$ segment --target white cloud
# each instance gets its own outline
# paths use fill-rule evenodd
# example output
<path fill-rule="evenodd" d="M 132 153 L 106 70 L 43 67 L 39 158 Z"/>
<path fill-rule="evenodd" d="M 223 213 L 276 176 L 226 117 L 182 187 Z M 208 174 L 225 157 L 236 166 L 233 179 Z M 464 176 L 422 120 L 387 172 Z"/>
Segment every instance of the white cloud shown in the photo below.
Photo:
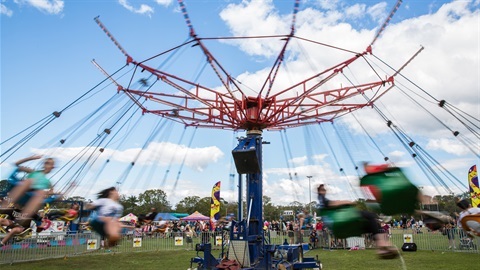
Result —
<path fill-rule="evenodd" d="M 426 186 L 421 186 L 420 188 L 423 194 L 426 195 L 433 197 L 439 195 L 443 196 L 448 195 L 450 195 L 450 192 L 446 189 L 441 186 L 425 185 Z M 456 194 L 463 193 L 464 192 L 455 187 L 451 188 L 451 190 L 454 194 Z M 432 197 L 432 204 L 435 204 L 435 202 Z M 438 210 L 435 208 L 431 209 L 434 210 Z"/>
<path fill-rule="evenodd" d="M 324 162 L 325 158 L 329 155 L 325 154 L 320 154 L 318 155 L 314 155 L 313 158 L 314 159 L 316 163 Z"/>
<path fill-rule="evenodd" d="M 370 17 L 375 21 L 378 23 L 383 23 L 387 15 L 387 10 L 386 12 L 387 4 L 386 2 L 382 2 L 369 7 L 368 6 L 367 12 Z"/>
<path fill-rule="evenodd" d="M 454 155 L 458 156 L 462 156 L 469 153 L 469 150 L 465 145 L 461 144 L 458 140 L 444 139 L 433 139 L 429 141 L 426 147 L 426 149 L 431 150 L 441 150 Z"/>
<path fill-rule="evenodd" d="M 21 5 L 29 5 L 34 7 L 44 12 L 51 14 L 59 14 L 63 11 L 64 7 L 64 3 L 65 4 L 63 0 L 14 0 L 15 3 Z"/>
<path fill-rule="evenodd" d="M 304 165 L 307 161 L 307 157 L 305 156 L 301 156 L 303 157 L 296 157 L 291 159 L 292 164 L 296 165 L 297 166 Z"/>
<path fill-rule="evenodd" d="M 263 0 L 254 0 L 249 2 L 244 1 L 238 4 L 229 4 L 225 9 L 220 12 L 220 16 L 230 28 L 234 36 L 249 36 L 262 35 L 283 34 L 288 33 L 288 23 L 275 10 L 272 0 L 265 1 Z M 264 55 L 268 57 L 272 56 L 277 52 L 274 49 L 278 43 L 272 39 L 265 41 L 253 41 L 248 39 L 237 42 L 243 50 L 252 55 Z"/>
<path fill-rule="evenodd" d="M 152 13 L 153 15 L 154 9 L 148 5 L 144 4 L 141 4 L 139 8 L 136 8 L 129 4 L 127 0 L 118 0 L 119 3 L 125 8 L 130 11 L 134 13 L 150 16 L 151 16 Z M 158 1 L 156 2 L 160 2 L 162 1 Z"/>
<path fill-rule="evenodd" d="M 2 3 L 0 5 L 0 14 L 3 14 L 9 17 L 11 17 L 13 15 L 13 11 L 6 6 Z"/>
<path fill-rule="evenodd" d="M 355 4 L 355 5 L 347 7 L 345 10 L 345 14 L 347 18 L 352 19 L 356 19 L 364 17 L 364 16 L 366 12 L 366 5 L 364 4 Z"/>
<path fill-rule="evenodd" d="M 156 3 L 163 6 L 167 7 L 171 5 L 173 1 L 174 0 L 155 0 Z"/>
<path fill-rule="evenodd" d="M 121 150 L 105 149 L 99 157 L 100 160 L 110 159 L 111 162 L 117 162 L 127 164 L 135 161 L 135 166 L 148 166 L 152 165 L 162 166 L 166 166 L 170 164 L 180 164 L 184 163 L 185 166 L 198 171 L 202 171 L 208 166 L 219 161 L 224 155 L 222 151 L 217 147 L 213 146 L 200 148 L 189 148 L 183 145 L 179 145 L 167 142 L 151 142 L 146 149 L 136 148 L 132 148 Z M 94 148 L 87 149 L 83 148 L 75 148 L 71 147 L 69 148 L 37 149 L 32 149 L 32 153 L 51 156 L 63 163 L 76 159 L 79 152 L 95 153 L 99 150 Z M 84 157 L 89 156 L 89 154 Z"/>
<path fill-rule="evenodd" d="M 389 153 L 390 158 L 391 157 L 402 158 L 404 155 L 405 157 L 405 152 L 401 151 L 396 150 L 398 151 L 393 151 Z"/>
<path fill-rule="evenodd" d="M 339 3 L 339 0 L 318 0 L 318 4 L 320 8 L 328 10 L 331 10 L 336 9 Z"/>

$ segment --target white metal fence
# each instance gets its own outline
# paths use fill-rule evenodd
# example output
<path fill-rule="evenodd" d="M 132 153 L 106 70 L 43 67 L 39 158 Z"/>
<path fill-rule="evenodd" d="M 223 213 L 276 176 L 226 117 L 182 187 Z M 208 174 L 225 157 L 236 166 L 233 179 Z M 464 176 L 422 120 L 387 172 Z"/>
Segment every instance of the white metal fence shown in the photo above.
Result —
<path fill-rule="evenodd" d="M 9 264 L 28 261 L 106 253 L 107 252 L 128 252 L 174 250 L 194 250 L 196 244 L 204 242 L 212 243 L 214 257 L 221 254 L 223 244 L 228 244 L 228 233 L 207 232 L 190 238 L 182 233 L 159 234 L 143 235 L 136 236 L 132 234 L 125 235 L 119 245 L 111 248 L 103 248 L 101 239 L 97 234 L 88 232 L 75 234 L 55 233 L 46 236 L 34 235 L 25 239 L 17 239 L 17 242 L 12 241 L 7 245 L 0 248 L 0 264 Z M 480 238 L 470 239 L 459 231 L 454 231 L 453 235 L 444 235 L 439 232 L 420 231 L 420 233 L 407 230 L 395 229 L 388 237 L 392 243 L 400 249 L 405 241 L 413 241 L 417 246 L 418 250 L 432 250 L 458 252 L 466 252 L 479 254 Z M 303 243 L 311 243 L 311 247 L 329 249 L 373 248 L 374 244 L 371 237 L 366 236 L 343 239 L 338 239 L 327 232 L 319 232 L 316 243 L 309 241 L 310 232 L 303 232 Z M 288 233 L 280 232 L 266 232 L 266 239 L 270 244 L 298 243 L 302 240 L 296 232 L 292 238 Z"/>

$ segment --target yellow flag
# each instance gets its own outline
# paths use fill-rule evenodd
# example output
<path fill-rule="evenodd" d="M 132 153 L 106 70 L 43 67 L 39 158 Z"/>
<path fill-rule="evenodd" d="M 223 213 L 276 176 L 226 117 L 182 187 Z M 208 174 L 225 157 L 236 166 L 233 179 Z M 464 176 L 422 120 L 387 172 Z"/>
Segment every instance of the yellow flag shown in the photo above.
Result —
<path fill-rule="evenodd" d="M 471 199 L 471 203 L 473 207 L 478 207 L 480 204 L 480 189 L 477 172 L 476 165 L 473 165 L 469 170 L 468 174 L 469 190 L 470 195 Z"/>

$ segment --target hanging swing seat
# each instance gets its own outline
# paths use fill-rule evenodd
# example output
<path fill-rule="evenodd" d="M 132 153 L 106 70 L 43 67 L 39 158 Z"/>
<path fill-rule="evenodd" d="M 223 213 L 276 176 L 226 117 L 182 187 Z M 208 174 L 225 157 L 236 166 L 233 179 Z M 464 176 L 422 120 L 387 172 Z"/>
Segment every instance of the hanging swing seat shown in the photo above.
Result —
<path fill-rule="evenodd" d="M 14 235 L 13 240 L 15 242 L 20 242 L 24 240 L 32 237 L 32 232 L 33 232 L 31 228 L 30 228 L 25 229 L 25 230 L 18 234 Z"/>
<path fill-rule="evenodd" d="M 11 208 L 0 208 L 0 217 L 6 219 L 14 219 L 14 212 L 21 213 L 21 211 L 17 209 Z"/>
<path fill-rule="evenodd" d="M 360 214 L 359 210 L 355 206 L 349 205 L 334 207 L 326 209 L 321 209 L 321 215 L 324 221 L 328 227 L 332 230 L 334 235 L 339 238 L 346 238 L 356 236 L 360 236 L 365 233 L 363 230 L 366 221 Z"/>
<path fill-rule="evenodd" d="M 49 219 L 54 220 L 68 221 L 72 221 L 78 218 L 79 214 L 78 215 L 78 210 L 77 212 L 73 214 L 69 214 L 69 210 L 67 209 L 63 209 L 61 210 L 50 210 L 45 214 L 47 215 Z"/>
<path fill-rule="evenodd" d="M 473 214 L 467 215 L 462 218 L 460 222 L 464 231 L 468 234 L 480 237 L 480 213 L 478 214 Z"/>
<path fill-rule="evenodd" d="M 415 185 L 413 185 L 400 168 L 394 167 L 387 167 L 383 170 L 379 170 L 367 174 L 360 179 L 360 186 L 368 188 L 380 205 L 380 212 L 386 215 L 405 214 L 410 214 L 414 212 L 417 207 L 419 190 Z"/>

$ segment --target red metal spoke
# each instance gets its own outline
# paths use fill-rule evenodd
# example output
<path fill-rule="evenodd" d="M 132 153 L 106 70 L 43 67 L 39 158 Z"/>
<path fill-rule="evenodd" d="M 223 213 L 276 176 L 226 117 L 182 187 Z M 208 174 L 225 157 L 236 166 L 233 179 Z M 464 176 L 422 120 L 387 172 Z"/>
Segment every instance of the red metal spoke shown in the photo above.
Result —
<path fill-rule="evenodd" d="M 290 41 L 294 35 L 295 31 L 296 16 L 298 12 L 299 8 L 300 1 L 296 0 L 294 4 L 294 10 L 292 16 L 291 31 L 290 35 L 286 36 L 285 42 L 272 68 L 270 71 L 268 76 L 260 90 L 259 95 L 258 93 L 258 98 L 261 98 L 263 90 L 267 87 L 267 91 L 265 95 L 265 99 L 269 97 L 270 92 L 274 83 L 280 67 L 283 61 L 285 55 L 286 49 Z"/>
<path fill-rule="evenodd" d="M 94 18 L 95 21 L 100 27 L 107 35 L 111 40 L 117 47 L 125 56 L 127 59 L 127 64 L 131 62 L 132 61 L 132 57 L 126 52 L 120 44 L 108 30 L 99 19 L 99 16 L 98 16 Z"/>
<path fill-rule="evenodd" d="M 236 100 L 234 96 L 218 93 L 218 92 L 207 87 L 201 85 L 179 77 L 150 67 L 144 64 L 138 64 L 138 66 L 146 70 L 155 75 L 159 79 L 163 82 L 171 86 L 187 95 L 208 107 L 214 106 L 206 101 L 198 95 L 200 91 L 204 91 L 210 94 L 214 95 L 220 100 L 225 103 L 224 99 L 228 99 L 232 100 L 232 102 Z M 173 81 L 174 80 L 186 84 L 190 86 L 196 90 L 196 92 L 191 92 L 190 90 L 183 87 Z M 224 108 L 228 111 L 224 113 L 228 113 L 229 106 Z"/>
<path fill-rule="evenodd" d="M 366 50 L 371 52 L 371 48 L 372 46 L 378 38 L 383 32 L 396 12 L 402 3 L 402 0 L 397 0 L 397 1 L 395 5 L 384 22 L 380 28 L 377 32 L 374 38 Z"/>
<path fill-rule="evenodd" d="M 235 97 L 230 86 L 231 85 L 235 86 L 235 91 L 239 92 L 244 96 L 243 92 L 240 88 L 230 76 L 208 49 L 203 43 L 201 39 L 197 37 L 190 19 L 185 5 L 182 0 L 178 0 L 179 5 L 186 22 L 190 30 L 190 35 L 197 43 L 197 44 L 201 49 L 204 54 L 207 58 L 207 62 L 208 62 L 219 79 L 225 88 L 230 94 L 234 99 Z"/>

